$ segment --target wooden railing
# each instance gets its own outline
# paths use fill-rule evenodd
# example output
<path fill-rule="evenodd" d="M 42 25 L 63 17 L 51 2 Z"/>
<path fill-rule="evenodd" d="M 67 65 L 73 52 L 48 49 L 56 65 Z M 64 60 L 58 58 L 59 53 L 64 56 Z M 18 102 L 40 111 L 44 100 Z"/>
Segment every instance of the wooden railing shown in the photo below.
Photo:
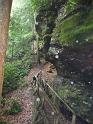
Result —
<path fill-rule="evenodd" d="M 36 112 L 37 114 L 35 115 L 33 124 L 91 124 L 76 114 L 70 106 L 60 97 L 48 83 L 47 81 L 43 80 L 41 75 L 42 75 L 40 71 L 37 75 L 37 80 L 35 86 L 33 83 L 34 94 L 36 98 L 35 101 L 36 109 L 37 107 Z"/>

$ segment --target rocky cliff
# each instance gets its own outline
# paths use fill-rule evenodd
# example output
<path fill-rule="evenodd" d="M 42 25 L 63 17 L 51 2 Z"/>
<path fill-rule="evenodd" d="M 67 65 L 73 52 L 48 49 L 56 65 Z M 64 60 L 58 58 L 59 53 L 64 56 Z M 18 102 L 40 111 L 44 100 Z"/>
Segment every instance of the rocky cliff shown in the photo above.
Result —
<path fill-rule="evenodd" d="M 36 18 L 36 30 L 41 38 L 44 42 L 44 45 L 42 50 L 43 52 L 46 56 L 46 60 L 51 61 L 55 66 L 57 70 L 58 74 L 64 76 L 68 78 L 73 78 L 74 80 L 78 80 L 88 82 L 93 80 L 93 76 L 92 78 L 93 72 L 93 62 L 92 64 L 93 58 L 93 52 L 92 48 L 93 44 L 93 35 L 92 37 L 93 31 L 93 22 L 92 24 L 93 16 L 93 1 L 91 0 L 54 0 L 56 1 L 52 1 L 50 5 L 46 10 L 46 8 L 40 9 Z"/>
<path fill-rule="evenodd" d="M 36 20 L 36 30 L 39 35 L 40 39 L 43 40 L 44 44 L 43 48 L 41 50 L 41 54 L 43 54 L 46 60 L 52 62 L 55 67 L 57 71 L 58 75 L 58 80 L 61 75 L 61 82 L 57 80 L 53 83 L 59 87 L 60 88 L 55 88 L 59 93 L 62 98 L 75 110 L 75 112 L 82 116 L 85 119 L 93 123 L 93 118 L 92 120 L 93 115 L 89 113 L 93 113 L 93 83 L 93 20 L 93 0 L 49 0 L 51 1 L 49 7 L 43 7 L 45 8 L 39 10 Z"/>

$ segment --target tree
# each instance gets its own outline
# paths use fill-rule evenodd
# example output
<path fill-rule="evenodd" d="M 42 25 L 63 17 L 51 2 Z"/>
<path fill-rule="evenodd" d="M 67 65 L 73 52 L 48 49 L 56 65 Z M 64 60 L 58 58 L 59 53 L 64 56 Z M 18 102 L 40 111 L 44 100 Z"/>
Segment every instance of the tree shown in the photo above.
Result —
<path fill-rule="evenodd" d="M 2 96 L 2 92 L 3 82 L 3 74 L 4 70 L 3 72 L 4 68 L 3 70 L 4 63 L 4 59 L 6 51 L 7 45 L 8 31 L 9 24 L 10 14 L 12 2 L 12 0 L 0 0 L 0 98 Z"/>

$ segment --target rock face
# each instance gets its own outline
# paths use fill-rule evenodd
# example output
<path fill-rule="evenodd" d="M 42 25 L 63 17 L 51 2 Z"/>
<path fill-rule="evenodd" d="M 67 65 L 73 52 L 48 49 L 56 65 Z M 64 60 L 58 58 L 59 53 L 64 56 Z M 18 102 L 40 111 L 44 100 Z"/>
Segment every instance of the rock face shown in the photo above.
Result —
<path fill-rule="evenodd" d="M 52 36 L 51 35 L 53 32 L 53 30 L 55 27 L 56 26 L 55 21 L 58 16 L 58 12 L 60 9 L 62 5 L 66 3 L 66 0 L 61 1 L 63 0 L 55 0 L 55 2 L 51 1 L 53 2 L 50 2 L 50 6 L 48 8 L 44 8 L 40 10 L 39 9 L 39 13 L 36 18 L 36 26 L 35 24 L 36 30 L 39 36 L 43 39 L 44 43 L 43 51 L 45 55 L 47 53 L 50 46 L 51 38 Z"/>
<path fill-rule="evenodd" d="M 61 75 L 65 77 L 70 78 L 74 80 L 78 80 L 84 82 L 89 82 L 93 81 L 93 34 L 93 0 L 62 0 L 56 0 L 50 4 L 50 7 L 46 8 L 40 10 L 38 15 L 37 16 L 36 20 L 37 24 L 36 26 L 36 30 L 41 38 L 44 42 L 44 46 L 42 50 L 41 51 L 46 55 L 45 57 L 46 59 L 54 64 L 58 73 L 58 75 Z"/>
<path fill-rule="evenodd" d="M 69 78 L 73 80 L 78 80 L 80 81 L 89 83 L 89 82 L 93 81 L 93 43 L 88 44 L 82 45 L 78 47 L 64 47 L 62 51 L 59 52 L 61 53 L 52 53 L 52 55 L 49 51 L 49 54 L 47 56 L 47 60 L 54 64 L 58 73 L 58 75 L 65 76 L 63 77 Z M 57 59 L 56 56 L 56 55 L 58 55 Z"/>
<path fill-rule="evenodd" d="M 93 113 L 92 111 L 93 105 L 93 57 L 93 0 L 49 0 L 52 1 L 52 2 L 48 8 L 44 8 L 44 11 L 40 10 L 39 13 L 38 17 L 41 18 L 36 20 L 38 23 L 38 29 L 36 28 L 39 35 L 42 40 L 43 40 L 44 44 L 43 49 L 41 49 L 41 51 L 47 61 L 50 61 L 55 67 L 57 71 L 58 77 L 56 81 L 55 79 L 54 86 L 55 84 L 54 89 L 59 91 L 61 97 L 64 98 L 67 102 L 67 103 L 71 105 L 71 107 L 75 109 L 74 110 L 92 123 L 93 119 L 92 114 L 90 117 L 90 113 Z"/>

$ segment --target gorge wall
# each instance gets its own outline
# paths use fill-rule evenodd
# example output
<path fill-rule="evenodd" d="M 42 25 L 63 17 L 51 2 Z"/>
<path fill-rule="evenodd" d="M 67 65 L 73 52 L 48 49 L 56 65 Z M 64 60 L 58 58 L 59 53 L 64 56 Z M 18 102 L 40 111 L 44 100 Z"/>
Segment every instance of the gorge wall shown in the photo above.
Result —
<path fill-rule="evenodd" d="M 58 92 L 63 99 L 72 107 L 75 112 L 89 122 L 93 123 L 93 108 L 93 57 L 93 7 L 93 0 L 49 0 L 49 5 L 48 7 L 42 6 L 42 7 L 38 12 L 38 14 L 36 18 L 36 30 L 39 36 L 39 39 L 43 41 L 44 44 L 42 49 L 40 51 L 42 56 L 43 55 L 44 56 L 46 60 L 51 62 L 55 67 L 57 71 L 58 77 L 57 76 L 54 82 L 53 82 L 55 86 L 54 90 L 58 90 Z"/>
<path fill-rule="evenodd" d="M 92 24 L 93 16 L 93 0 L 54 0 L 56 1 L 51 1 L 49 6 L 47 7 L 43 7 L 40 9 L 36 18 L 36 30 L 41 40 L 42 39 L 44 41 L 44 45 L 41 51 L 45 56 L 45 59 L 49 61 L 54 64 L 58 73 L 58 75 L 64 76 L 64 77 L 73 79 L 74 80 L 78 80 L 84 82 L 89 82 L 93 81 L 93 48 L 93 22 Z"/>

